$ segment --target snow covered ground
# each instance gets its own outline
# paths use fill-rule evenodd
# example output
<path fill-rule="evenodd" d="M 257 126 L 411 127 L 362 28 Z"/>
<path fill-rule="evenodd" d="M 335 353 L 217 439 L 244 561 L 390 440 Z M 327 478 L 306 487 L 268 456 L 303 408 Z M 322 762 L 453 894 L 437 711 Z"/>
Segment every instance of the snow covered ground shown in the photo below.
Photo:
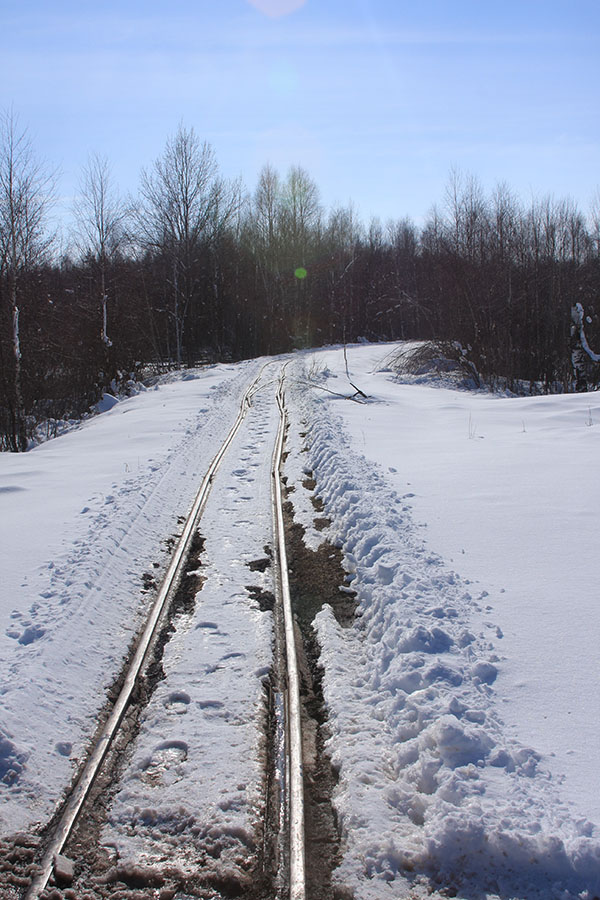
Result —
<path fill-rule="evenodd" d="M 241 394 L 260 364 L 253 362 L 236 366 L 216 366 L 198 373 L 164 377 L 159 386 L 123 401 L 73 431 L 21 455 L 0 454 L 0 509 L 2 560 L 0 603 L 0 668 L 2 675 L 0 706 L 0 825 L 3 835 L 47 820 L 70 781 L 95 725 L 95 719 L 144 614 L 150 594 L 143 593 L 144 573 L 159 579 L 169 558 L 163 542 L 178 532 L 178 517 L 187 513 L 205 469 L 236 418 Z"/>
<path fill-rule="evenodd" d="M 360 608 L 355 624 L 343 629 L 326 608 L 318 616 L 330 729 L 329 750 L 340 777 L 334 799 L 344 837 L 344 858 L 336 876 L 362 900 L 428 895 L 430 884 L 455 888 L 459 897 L 586 898 L 600 895 L 600 701 L 597 689 L 600 637 L 597 609 L 600 484 L 595 474 L 600 440 L 600 405 L 596 394 L 517 399 L 398 381 L 385 365 L 390 346 L 368 345 L 349 349 L 350 373 L 370 400 L 360 405 L 307 385 L 307 371 L 329 390 L 350 393 L 340 349 L 297 354 L 288 368 L 289 435 L 286 468 L 296 512 L 313 547 L 325 537 L 341 545 Z M 168 555 L 157 548 L 176 532 L 210 459 L 235 418 L 244 388 L 263 363 L 254 361 L 174 376 L 24 455 L 0 454 L 1 583 L 0 596 L 0 836 L 46 821 L 73 775 L 109 686 L 145 611 L 144 573 L 159 579 Z M 205 580 L 193 616 L 165 651 L 165 680 L 156 690 L 104 836 L 126 858 L 140 852 L 142 836 L 156 843 L 156 857 L 187 842 L 181 823 L 201 840 L 229 835 L 232 854 L 253 841 L 261 751 L 257 720 L 269 660 L 270 618 L 246 591 L 247 584 L 269 589 L 268 574 L 247 569 L 269 541 L 269 466 L 275 419 L 272 390 L 265 385 L 213 489 L 214 502 L 203 518 Z M 332 526 L 322 533 L 312 527 L 315 511 L 303 482 L 311 470 Z M 188 776 L 203 768 L 201 788 Z"/>
<path fill-rule="evenodd" d="M 591 897 L 600 892 L 600 701 L 597 687 L 600 635 L 598 612 L 600 485 L 594 473 L 600 447 L 600 406 L 595 395 L 517 399 L 462 392 L 416 383 L 401 384 L 386 367 L 386 347 L 364 346 L 348 352 L 352 380 L 370 397 L 364 406 L 297 384 L 298 428 L 307 431 L 308 454 L 298 443 L 289 471 L 299 480 L 301 466 L 312 470 L 332 525 L 327 536 L 342 546 L 360 604 L 356 625 L 344 631 L 327 610 L 318 615 L 331 727 L 330 751 L 341 776 L 335 801 L 348 845 L 339 877 L 354 884 L 361 899 L 388 896 L 382 881 L 393 881 L 397 897 L 414 889 L 422 872 L 471 896 L 479 890 L 512 897 Z M 307 370 L 321 372 L 321 386 L 346 394 L 354 393 L 346 380 L 341 350 L 307 356 Z M 308 523 L 311 509 L 305 502 L 303 520 Z"/>
<path fill-rule="evenodd" d="M 176 631 L 165 648 L 162 664 L 164 675 L 145 711 L 133 753 L 122 779 L 122 786 L 111 808 L 102 840 L 116 848 L 120 861 L 134 865 L 141 859 L 156 866 L 178 858 L 184 867 L 236 871 L 236 876 L 243 881 L 248 856 L 261 838 L 261 821 L 264 815 L 264 775 L 267 737 L 265 684 L 269 679 L 272 661 L 273 617 L 271 611 L 260 606 L 256 590 L 274 592 L 270 566 L 262 571 L 266 545 L 272 545 L 271 459 L 280 416 L 274 399 L 279 365 L 275 363 L 266 368 L 251 407 L 216 477 L 199 527 L 205 542 L 199 570 L 204 583 L 195 600 L 194 610 L 177 620 Z"/>

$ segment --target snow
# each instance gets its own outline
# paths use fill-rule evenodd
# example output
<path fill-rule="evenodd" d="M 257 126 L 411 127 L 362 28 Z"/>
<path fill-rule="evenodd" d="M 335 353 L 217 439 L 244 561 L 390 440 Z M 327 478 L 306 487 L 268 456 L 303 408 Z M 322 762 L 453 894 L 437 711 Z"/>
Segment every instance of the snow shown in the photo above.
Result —
<path fill-rule="evenodd" d="M 342 630 L 326 610 L 319 617 L 331 735 L 329 749 L 341 775 L 335 802 L 348 846 L 339 877 L 360 885 L 360 897 L 381 897 L 381 881 L 404 878 L 409 891 L 411 869 L 465 887 L 470 881 L 492 891 L 530 897 L 575 896 L 582 890 L 600 891 L 599 840 L 600 704 L 595 686 L 600 632 L 594 608 L 599 566 L 596 550 L 600 487 L 592 475 L 598 452 L 600 410 L 592 395 L 515 399 L 398 382 L 384 364 L 384 347 L 353 348 L 348 354 L 352 381 L 372 398 L 366 405 L 343 401 L 329 393 L 296 391 L 309 450 L 296 464 L 312 470 L 332 525 L 328 536 L 343 547 L 352 586 L 358 593 L 360 615 L 352 629 Z M 322 387 L 351 395 L 340 350 L 314 354 L 306 368 L 322 372 Z"/>
<path fill-rule="evenodd" d="M 275 380 L 265 386 L 277 369 L 273 365 L 265 371 L 263 383 L 227 457 L 215 477 L 199 531 L 206 539 L 200 570 L 204 583 L 197 595 L 193 612 L 182 618 L 166 647 L 162 665 L 165 674 L 145 711 L 135 749 L 122 780 L 123 785 L 112 806 L 103 839 L 118 850 L 119 858 L 133 864 L 142 854 L 154 864 L 168 861 L 175 847 L 196 866 L 198 853 L 205 852 L 205 870 L 217 856 L 216 866 L 242 864 L 245 851 L 256 844 L 264 809 L 262 775 L 266 759 L 265 690 L 271 667 L 272 613 L 261 610 L 246 586 L 273 590 L 269 572 L 252 571 L 247 564 L 265 557 L 265 546 L 271 544 L 272 514 L 270 494 L 271 457 L 279 420 L 278 409 L 273 401 Z"/>
<path fill-rule="evenodd" d="M 348 589 L 356 590 L 359 607 L 355 623 L 342 628 L 326 606 L 318 615 L 331 759 L 339 775 L 334 801 L 343 836 L 343 857 L 335 878 L 362 899 L 429 896 L 431 887 L 454 887 L 457 896 L 589 899 L 600 892 L 600 699 L 596 689 L 600 640 L 597 605 L 600 484 L 595 475 L 600 439 L 600 404 L 596 394 L 517 398 L 439 387 L 432 377 L 400 381 L 385 365 L 391 346 L 365 345 L 347 350 L 351 379 L 369 398 L 352 403 L 341 348 L 295 355 L 287 370 L 290 423 L 286 469 L 295 516 L 306 528 L 305 540 L 314 549 L 326 538 L 343 548 Z M 64 793 L 94 729 L 95 719 L 150 601 L 143 575 L 161 579 L 168 557 L 165 541 L 176 535 L 206 467 L 235 419 L 243 392 L 264 360 L 165 376 L 155 387 L 114 403 L 107 394 L 96 415 L 78 428 L 23 454 L 0 454 L 2 585 L 0 596 L 0 836 L 46 822 Z M 252 407 L 216 479 L 202 522 L 201 586 L 193 610 L 180 617 L 163 659 L 164 674 L 147 706 L 102 838 L 129 864 L 202 857 L 206 866 L 219 855 L 234 867 L 256 840 L 263 811 L 261 769 L 264 759 L 264 693 L 271 663 L 272 616 L 255 598 L 272 587 L 270 569 L 250 570 L 271 542 L 270 461 L 277 420 L 273 389 L 280 362 L 269 363 Z M 316 493 L 333 524 L 321 532 L 314 527 Z"/>
<path fill-rule="evenodd" d="M 216 366 L 187 382 L 168 375 L 157 388 L 118 403 L 109 411 L 85 422 L 80 428 L 23 454 L 0 454 L 0 520 L 2 524 L 2 591 L 0 597 L 0 665 L 3 673 L 0 721 L 0 826 L 5 834 L 47 819 L 67 785 L 94 729 L 96 717 L 144 614 L 149 596 L 141 592 L 144 572 L 159 578 L 169 558 L 158 546 L 178 530 L 177 517 L 187 513 L 203 471 L 236 417 L 241 394 L 257 362 L 234 367 Z"/>
<path fill-rule="evenodd" d="M 114 396 L 105 392 L 104 392 L 101 399 L 95 404 L 95 408 L 96 412 L 100 413 L 105 412 L 109 410 L 119 402 L 117 397 Z"/>

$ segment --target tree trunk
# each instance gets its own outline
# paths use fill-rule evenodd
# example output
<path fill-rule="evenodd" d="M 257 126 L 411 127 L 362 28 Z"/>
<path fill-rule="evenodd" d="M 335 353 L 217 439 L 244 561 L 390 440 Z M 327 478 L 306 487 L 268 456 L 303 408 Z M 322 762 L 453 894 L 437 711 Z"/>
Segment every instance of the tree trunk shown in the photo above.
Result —
<path fill-rule="evenodd" d="M 13 277 L 10 289 L 12 316 L 12 341 L 14 360 L 14 404 L 12 410 L 12 421 L 11 450 L 15 452 L 24 452 L 27 447 L 27 441 L 24 406 L 22 390 L 21 356 L 19 326 L 19 310 L 17 302 L 17 289 L 16 280 Z"/>

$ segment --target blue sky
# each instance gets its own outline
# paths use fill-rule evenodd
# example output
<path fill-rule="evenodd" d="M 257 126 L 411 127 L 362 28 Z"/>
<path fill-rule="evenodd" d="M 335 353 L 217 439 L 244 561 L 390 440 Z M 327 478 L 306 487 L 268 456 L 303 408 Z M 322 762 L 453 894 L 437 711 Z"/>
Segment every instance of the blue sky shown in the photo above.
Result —
<path fill-rule="evenodd" d="M 505 180 L 523 200 L 547 194 L 572 196 L 585 212 L 600 182 L 600 140 L 598 87 L 600 82 L 600 0 L 507 0 L 501 4 L 491 0 L 188 0 L 0 0 L 0 110 L 12 107 L 29 131 L 39 155 L 61 170 L 60 189 L 66 205 L 74 192 L 89 151 L 108 156 L 121 189 L 135 192 L 141 167 L 151 165 L 181 121 L 213 145 L 223 174 L 242 178 L 251 190 L 261 166 L 269 161 L 283 173 L 292 164 L 302 164 L 317 182 L 325 206 L 353 202 L 364 219 L 410 216 L 420 223 L 433 203 L 442 201 L 451 167 L 477 176 L 487 189 Z"/>

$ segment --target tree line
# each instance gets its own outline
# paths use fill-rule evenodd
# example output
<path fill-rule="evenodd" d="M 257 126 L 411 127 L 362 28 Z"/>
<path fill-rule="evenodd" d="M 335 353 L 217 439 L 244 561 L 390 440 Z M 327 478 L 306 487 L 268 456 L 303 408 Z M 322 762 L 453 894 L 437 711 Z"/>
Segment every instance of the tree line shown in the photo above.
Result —
<path fill-rule="evenodd" d="M 300 165 L 283 175 L 265 165 L 252 192 L 221 176 L 213 149 L 182 124 L 151 167 L 142 171 L 136 198 L 120 196 L 107 159 L 93 154 L 81 174 L 68 252 L 59 253 L 49 226 L 55 183 L 13 115 L 3 116 L 0 138 L 0 448 L 22 451 L 42 425 L 51 430 L 61 419 L 81 415 L 102 393 L 152 370 L 280 353 L 297 348 L 360 340 L 426 339 L 459 342 L 484 380 L 518 390 L 543 391 L 581 389 L 582 377 L 573 370 L 573 308 L 578 303 L 577 346 L 600 346 L 600 203 L 587 219 L 571 201 L 547 198 L 524 205 L 504 184 L 487 196 L 476 179 L 452 172 L 444 198 L 419 228 L 409 219 L 363 224 L 351 205 L 324 210 L 316 183 Z"/>

